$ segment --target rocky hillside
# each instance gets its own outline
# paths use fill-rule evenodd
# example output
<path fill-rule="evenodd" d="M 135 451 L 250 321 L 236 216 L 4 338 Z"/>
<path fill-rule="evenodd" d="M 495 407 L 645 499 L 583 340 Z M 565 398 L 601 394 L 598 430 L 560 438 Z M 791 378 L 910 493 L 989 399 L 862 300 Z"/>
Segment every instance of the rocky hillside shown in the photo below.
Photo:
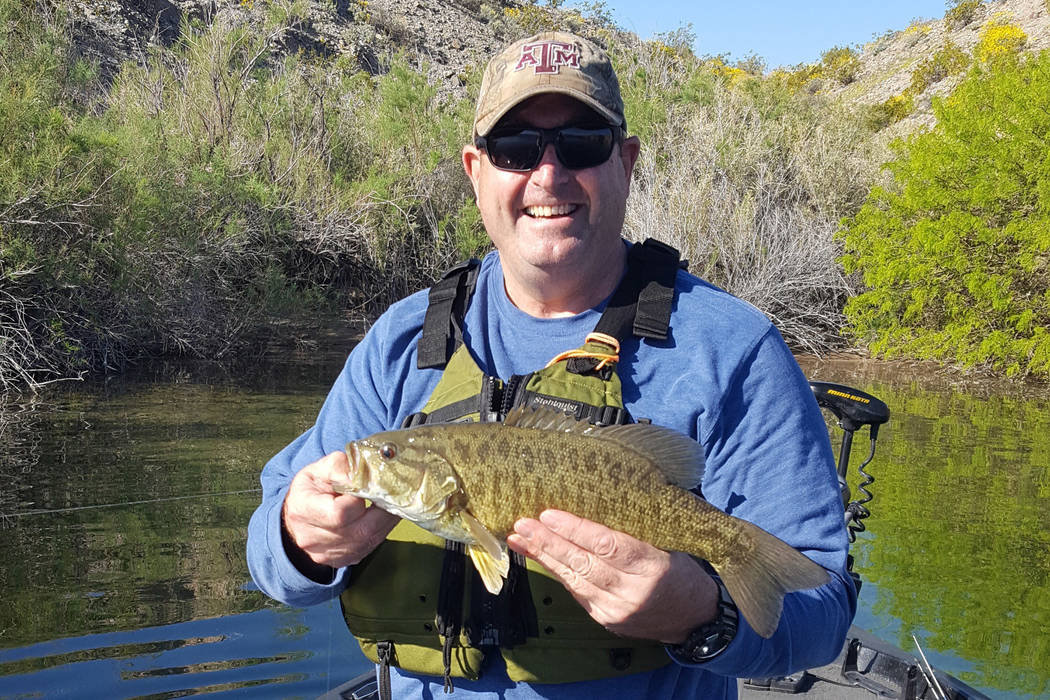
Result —
<path fill-rule="evenodd" d="M 381 72 L 386 57 L 401 51 L 419 65 L 426 66 L 433 82 L 446 90 L 459 91 L 465 68 L 480 65 L 496 48 L 522 30 L 505 18 L 505 12 L 529 3 L 520 0 L 306 0 L 306 13 L 277 40 L 284 51 L 305 50 L 325 55 L 350 55 L 368 72 Z M 813 88 L 855 103 L 877 105 L 909 91 L 916 69 L 946 46 L 953 46 L 972 56 L 987 26 L 1007 24 L 1022 31 L 1026 50 L 1050 48 L 1050 13 L 1047 0 L 985 0 L 961 18 L 951 16 L 915 22 L 908 27 L 889 31 L 855 50 L 858 65 L 846 85 L 833 80 L 819 81 Z M 76 18 L 75 38 L 83 53 L 101 64 L 104 75 L 112 75 L 124 60 L 143 60 L 152 43 L 168 44 L 177 39 L 182 21 L 234 23 L 259 22 L 277 3 L 272 0 L 73 0 L 70 6 Z M 910 94 L 914 109 L 894 130 L 909 130 L 932 121 L 930 106 L 932 97 L 949 93 L 960 78 L 958 74 L 936 75 L 930 84 Z"/>
<path fill-rule="evenodd" d="M 915 22 L 907 28 L 887 32 L 859 48 L 859 67 L 851 82 L 826 90 L 852 102 L 871 105 L 880 104 L 906 92 L 913 83 L 913 75 L 925 62 L 950 43 L 972 57 L 984 32 L 992 25 L 1017 27 L 1023 34 L 1024 50 L 1036 51 L 1050 47 L 1050 12 L 1047 0 L 992 0 L 978 4 L 966 22 L 954 22 L 948 17 Z M 930 124 L 933 119 L 930 109 L 932 97 L 949 94 L 961 78 L 961 74 L 943 75 L 913 96 L 914 112 L 903 120 L 894 130 L 910 131 L 918 126 Z"/>
<path fill-rule="evenodd" d="M 520 26 L 506 20 L 506 12 L 530 3 L 519 0 L 307 0 L 299 5 L 307 10 L 290 29 L 276 39 L 281 50 L 352 56 L 365 71 L 381 72 L 388 56 L 402 52 L 418 65 L 425 66 L 431 80 L 443 90 L 461 93 L 465 70 L 482 64 L 496 48 L 521 32 Z M 918 20 L 905 28 L 889 31 L 852 51 L 857 61 L 849 81 L 817 80 L 811 88 L 852 102 L 869 105 L 888 104 L 903 95 L 910 101 L 906 116 L 898 114 L 891 132 L 907 132 L 932 123 L 931 98 L 949 93 L 960 79 L 960 72 L 933 70 L 931 79 L 916 88 L 915 73 L 948 46 L 972 57 L 987 29 L 992 25 L 1016 27 L 1026 50 L 1050 48 L 1050 13 L 1048 0 L 970 0 L 970 11 L 928 20 Z M 278 4 L 275 0 L 75 0 L 69 5 L 75 18 L 74 37 L 83 54 L 101 64 L 103 76 L 112 76 L 124 60 L 143 60 L 152 44 L 169 44 L 178 38 L 181 22 L 257 23 Z"/>
<path fill-rule="evenodd" d="M 481 63 L 504 41 L 508 25 L 501 21 L 504 8 L 515 3 L 469 0 L 309 0 L 299 4 L 306 12 L 295 21 L 290 29 L 275 39 L 283 53 L 304 50 L 315 54 L 352 56 L 364 70 L 380 72 L 385 58 L 401 51 L 417 64 L 426 66 L 434 82 L 454 90 L 460 85 L 464 68 Z M 100 63 L 103 76 L 111 77 L 125 60 L 144 61 L 151 44 L 169 45 L 178 38 L 182 22 L 239 24 L 244 22 L 259 25 L 276 4 L 270 0 L 75 0 L 69 5 L 75 18 L 74 39 L 83 55 Z"/>

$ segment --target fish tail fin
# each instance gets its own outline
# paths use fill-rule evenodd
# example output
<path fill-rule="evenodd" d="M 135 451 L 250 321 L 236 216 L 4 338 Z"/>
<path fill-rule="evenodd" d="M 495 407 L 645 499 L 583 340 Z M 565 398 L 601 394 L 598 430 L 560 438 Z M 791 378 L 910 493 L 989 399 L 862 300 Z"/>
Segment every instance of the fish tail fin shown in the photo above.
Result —
<path fill-rule="evenodd" d="M 510 558 L 505 549 L 501 552 L 502 556 L 498 558 L 493 557 L 483 546 L 475 544 L 469 544 L 466 549 L 487 590 L 494 595 L 498 594 L 502 588 L 503 583 L 509 572 Z"/>
<path fill-rule="evenodd" d="M 818 587 L 830 580 L 826 570 L 786 543 L 749 522 L 739 521 L 742 526 L 741 536 L 741 550 L 747 553 L 719 566 L 712 562 L 741 614 L 758 634 L 765 638 L 770 638 L 778 626 L 785 594 L 794 591 Z"/>

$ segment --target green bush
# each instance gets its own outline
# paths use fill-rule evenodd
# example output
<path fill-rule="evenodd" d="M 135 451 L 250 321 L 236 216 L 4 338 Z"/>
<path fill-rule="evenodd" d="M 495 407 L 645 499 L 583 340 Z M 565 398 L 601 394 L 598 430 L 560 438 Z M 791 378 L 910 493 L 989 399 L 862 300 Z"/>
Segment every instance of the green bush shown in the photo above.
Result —
<path fill-rule="evenodd" d="M 860 68 L 860 59 L 855 50 L 848 47 L 836 47 L 824 52 L 821 56 L 820 67 L 822 76 L 830 78 L 844 85 L 851 83 L 855 78 Z"/>
<path fill-rule="evenodd" d="M 965 71 L 970 63 L 970 58 L 966 53 L 950 40 L 946 40 L 944 46 L 929 57 L 922 61 L 912 74 L 912 79 L 909 89 L 912 94 L 921 94 L 930 86 L 949 76 L 959 74 Z"/>
<path fill-rule="evenodd" d="M 351 304 L 379 304 L 425 284 L 453 257 L 477 247 L 476 223 L 464 205 L 471 194 L 458 162 L 471 117 L 467 100 L 440 103 L 424 75 L 395 60 L 378 80 L 360 71 L 348 60 L 274 54 L 275 40 L 295 22 L 294 7 L 271 15 L 271 25 L 184 26 L 178 44 L 141 65 L 126 64 L 115 77 L 103 108 L 82 104 L 82 96 L 93 94 L 94 68 L 70 57 L 64 19 L 46 5 L 0 0 L 0 223 L 0 390 L 88 370 L 115 368 L 136 357 L 178 353 L 217 358 L 246 350 L 280 320 L 313 319 Z"/>
<path fill-rule="evenodd" d="M 914 109 L 914 101 L 909 91 L 892 96 L 882 102 L 869 106 L 866 118 L 868 126 L 873 130 L 877 131 L 902 120 L 912 113 Z"/>
<path fill-rule="evenodd" d="M 948 0 L 947 4 L 948 10 L 945 15 L 945 21 L 949 28 L 956 29 L 967 25 L 971 23 L 975 17 L 977 11 L 984 0 Z"/>
<path fill-rule="evenodd" d="M 1050 133 L 1050 53 L 975 67 L 949 99 L 934 101 L 937 123 L 933 130 L 894 144 L 895 159 L 889 166 L 895 180 L 893 188 L 874 188 L 859 214 L 844 221 L 845 268 L 862 275 L 867 290 L 852 299 L 846 308 L 851 334 L 878 354 L 917 357 L 993 367 L 1012 375 L 1050 375 L 1050 167 L 1046 146 Z"/>

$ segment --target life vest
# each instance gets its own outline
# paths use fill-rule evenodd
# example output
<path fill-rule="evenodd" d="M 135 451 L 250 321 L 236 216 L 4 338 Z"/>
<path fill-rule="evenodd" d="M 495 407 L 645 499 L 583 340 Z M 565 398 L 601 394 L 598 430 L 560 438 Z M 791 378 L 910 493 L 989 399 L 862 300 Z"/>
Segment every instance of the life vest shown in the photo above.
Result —
<path fill-rule="evenodd" d="M 444 677 L 449 689 L 452 677 L 479 679 L 486 648 L 499 647 L 510 680 L 549 683 L 581 681 L 649 671 L 671 662 L 661 643 L 627 639 L 604 630 L 543 567 L 512 552 L 511 571 L 499 596 L 488 594 L 459 543 L 448 542 L 403 519 L 374 552 L 352 568 L 349 585 L 340 597 L 344 618 L 366 656 L 385 670 L 389 664 L 413 673 Z M 418 351 L 418 367 L 445 367 L 438 383 L 422 410 L 405 418 L 404 427 L 426 423 L 468 421 L 500 421 L 514 406 L 549 406 L 599 425 L 633 422 L 623 403 L 620 380 L 615 370 L 620 340 L 630 335 L 666 340 L 680 255 L 676 250 L 651 239 L 629 249 L 627 272 L 596 327 L 580 348 L 558 355 L 543 369 L 505 381 L 483 373 L 462 341 L 461 322 L 472 292 L 480 263 L 476 259 L 452 268 L 431 290 Z"/>

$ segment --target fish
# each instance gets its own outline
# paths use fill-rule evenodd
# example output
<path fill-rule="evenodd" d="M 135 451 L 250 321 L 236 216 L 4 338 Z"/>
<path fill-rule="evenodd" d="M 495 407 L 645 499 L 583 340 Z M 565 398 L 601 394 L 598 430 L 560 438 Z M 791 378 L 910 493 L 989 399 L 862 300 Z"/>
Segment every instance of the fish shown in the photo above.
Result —
<path fill-rule="evenodd" d="M 599 427 L 549 408 L 514 408 L 503 422 L 434 424 L 382 432 L 347 443 L 349 470 L 346 480 L 332 480 L 332 491 L 356 495 L 443 538 L 462 542 L 488 591 L 498 594 L 509 572 L 510 560 L 506 540 L 518 518 L 536 517 L 545 509 L 563 510 L 627 534 L 666 551 L 681 551 L 708 562 L 718 573 L 741 614 L 760 636 L 770 638 L 779 624 L 784 594 L 817 587 L 830 580 L 825 569 L 791 546 L 748 521 L 727 514 L 690 490 L 701 482 L 704 465 L 703 448 L 697 441 L 672 429 L 644 423 Z"/>

